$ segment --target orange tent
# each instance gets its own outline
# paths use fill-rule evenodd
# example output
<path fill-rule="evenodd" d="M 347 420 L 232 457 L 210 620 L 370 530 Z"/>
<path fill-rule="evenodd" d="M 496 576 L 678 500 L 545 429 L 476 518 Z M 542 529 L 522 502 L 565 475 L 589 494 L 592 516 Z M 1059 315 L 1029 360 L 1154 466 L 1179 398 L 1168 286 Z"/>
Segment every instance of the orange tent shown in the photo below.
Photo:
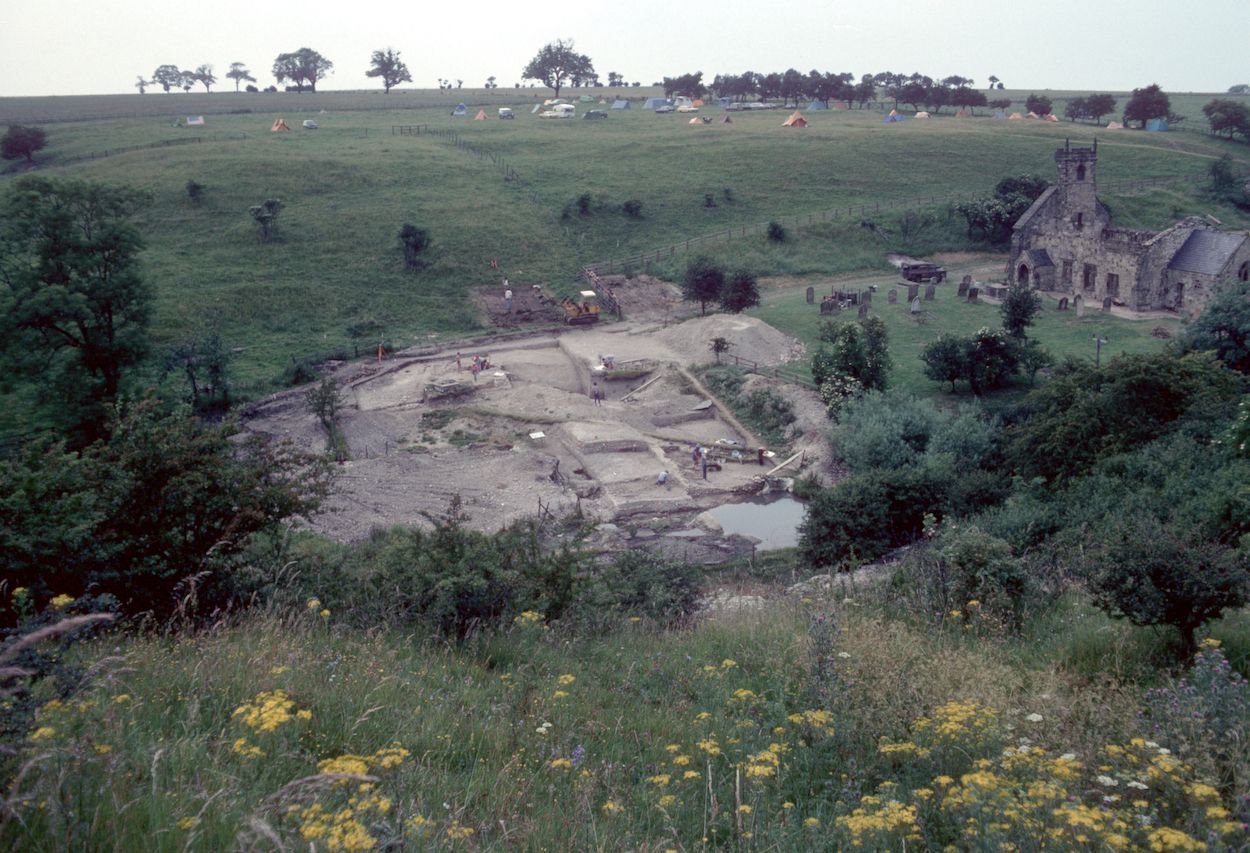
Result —
<path fill-rule="evenodd" d="M 1022 115 L 1018 112 L 1014 112 L 1009 116 L 1009 120 L 1022 120 Z"/>
<path fill-rule="evenodd" d="M 282 118 L 276 119 L 271 127 L 271 132 L 277 132 L 290 131 L 290 128 Z"/>
<path fill-rule="evenodd" d="M 701 99 L 697 98 L 692 101 L 692 106 L 697 107 L 705 106 L 705 102 Z"/>
<path fill-rule="evenodd" d="M 688 124 L 695 125 L 701 124 L 703 123 L 699 117 L 694 117 L 689 120 Z"/>
<path fill-rule="evenodd" d="M 785 127 L 806 127 L 808 122 L 796 109 L 781 126 Z"/>
<path fill-rule="evenodd" d="M 486 114 L 484 110 L 480 109 L 474 118 L 475 121 L 483 121 L 487 118 Z"/>
<path fill-rule="evenodd" d="M 1052 122 L 1059 122 L 1058 118 L 1052 113 L 1049 113 L 1042 117 L 1045 121 Z"/>
<path fill-rule="evenodd" d="M 1037 119 L 1040 117 L 1034 111 L 1029 111 L 1026 117 L 1028 119 Z"/>

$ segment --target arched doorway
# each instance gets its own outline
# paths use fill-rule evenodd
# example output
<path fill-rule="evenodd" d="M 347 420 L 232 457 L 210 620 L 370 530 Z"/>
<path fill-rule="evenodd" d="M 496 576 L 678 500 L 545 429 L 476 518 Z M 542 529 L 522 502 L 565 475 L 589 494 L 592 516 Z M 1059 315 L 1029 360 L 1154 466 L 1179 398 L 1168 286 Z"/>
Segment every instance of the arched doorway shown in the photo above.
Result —
<path fill-rule="evenodd" d="M 1238 274 L 1238 279 L 1244 282 L 1250 280 L 1250 262 L 1246 262 L 1241 265 Z"/>
<path fill-rule="evenodd" d="M 1029 271 L 1026 264 L 1020 264 L 1017 270 L 1017 282 L 1021 284 L 1027 284 L 1029 281 Z"/>

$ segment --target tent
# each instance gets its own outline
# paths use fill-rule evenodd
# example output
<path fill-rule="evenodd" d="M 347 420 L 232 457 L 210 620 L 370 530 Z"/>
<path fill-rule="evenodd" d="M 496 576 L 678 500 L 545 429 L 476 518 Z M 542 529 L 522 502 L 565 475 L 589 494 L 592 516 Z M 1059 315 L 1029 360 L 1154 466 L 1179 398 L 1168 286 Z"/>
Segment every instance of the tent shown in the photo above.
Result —
<path fill-rule="evenodd" d="M 926 119 L 930 118 L 930 114 L 926 111 L 920 111 L 915 114 L 915 118 L 920 119 Z"/>
<path fill-rule="evenodd" d="M 1124 129 L 1124 125 L 1119 122 L 1112 121 L 1107 124 L 1106 129 L 1111 130 L 1117 130 Z"/>
<path fill-rule="evenodd" d="M 883 123 L 900 123 L 905 120 L 905 116 L 898 114 L 895 110 L 891 110 L 890 113 L 883 116 Z"/>
<path fill-rule="evenodd" d="M 1145 130 L 1153 132 L 1166 132 L 1169 128 L 1167 119 L 1163 118 L 1154 118 L 1147 121 Z"/>
<path fill-rule="evenodd" d="M 1011 120 L 1022 120 L 1023 116 L 1018 112 L 1014 112 L 1008 117 L 1010 121 Z"/>
<path fill-rule="evenodd" d="M 282 132 L 289 131 L 290 128 L 282 118 L 277 118 L 271 126 L 271 132 Z"/>
<path fill-rule="evenodd" d="M 616 99 L 613 103 L 611 108 L 615 110 L 626 110 L 630 109 L 630 101 L 623 99 Z"/>
<path fill-rule="evenodd" d="M 531 114 L 535 114 L 539 113 L 543 106 L 540 102 L 540 104 L 536 104 L 531 111 Z"/>
<path fill-rule="evenodd" d="M 484 121 L 487 117 L 484 109 L 479 109 L 478 113 L 475 115 L 474 120 L 477 121 Z"/>
<path fill-rule="evenodd" d="M 1053 122 L 1059 122 L 1058 118 L 1053 113 L 1049 113 L 1042 117 L 1044 121 Z"/>
<path fill-rule="evenodd" d="M 1006 119 L 1007 116 L 1004 110 L 1000 109 L 996 109 L 993 114 L 993 119 Z"/>
<path fill-rule="evenodd" d="M 695 98 L 692 102 L 692 106 L 696 107 L 700 107 L 705 105 L 704 99 L 699 98 Z"/>
<path fill-rule="evenodd" d="M 727 124 L 732 123 L 731 117 L 727 114 L 722 117 L 722 123 Z"/>
<path fill-rule="evenodd" d="M 204 126 L 206 123 L 203 116 L 188 116 L 186 119 L 186 126 Z"/>
<path fill-rule="evenodd" d="M 798 110 L 795 110 L 782 125 L 784 127 L 805 127 L 808 125 L 808 121 L 803 117 L 801 115 Z"/>
<path fill-rule="evenodd" d="M 729 97 L 719 97 L 718 102 L 719 106 L 723 108 L 728 107 L 733 100 Z"/>
<path fill-rule="evenodd" d="M 812 100 L 807 107 L 810 111 L 827 110 L 828 108 L 824 102 L 819 100 Z"/>
<path fill-rule="evenodd" d="M 971 116 L 971 113 L 965 108 L 961 108 L 955 115 L 955 117 L 960 118 L 967 118 Z"/>
<path fill-rule="evenodd" d="M 1037 119 L 1040 117 L 1034 112 L 1030 110 L 1027 114 L 1026 119 Z"/>
<path fill-rule="evenodd" d="M 584 95 L 579 96 L 578 101 L 584 103 L 593 103 L 595 99 L 591 96 L 583 94 Z"/>
<path fill-rule="evenodd" d="M 661 106 L 671 106 L 670 102 L 665 98 L 650 98 L 645 101 L 644 105 L 644 109 L 653 110 Z"/>
<path fill-rule="evenodd" d="M 702 120 L 697 116 L 691 118 L 688 123 L 692 125 L 698 125 L 703 124 Z"/>
<path fill-rule="evenodd" d="M 459 103 L 450 115 L 455 116 L 462 116 L 467 115 L 467 106 L 463 103 Z"/>

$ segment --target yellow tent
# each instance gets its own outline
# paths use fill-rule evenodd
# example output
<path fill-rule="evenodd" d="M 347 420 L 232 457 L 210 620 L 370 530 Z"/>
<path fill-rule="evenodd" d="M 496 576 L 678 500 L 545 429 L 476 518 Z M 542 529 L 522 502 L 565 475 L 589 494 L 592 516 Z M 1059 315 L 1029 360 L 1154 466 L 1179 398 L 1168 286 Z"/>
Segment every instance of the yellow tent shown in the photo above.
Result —
<path fill-rule="evenodd" d="M 1054 122 L 1059 122 L 1058 118 L 1052 113 L 1049 113 L 1042 117 L 1045 121 Z"/>
<path fill-rule="evenodd" d="M 1037 119 L 1040 117 L 1034 111 L 1029 111 L 1026 117 L 1028 119 Z"/>
<path fill-rule="evenodd" d="M 288 131 L 291 129 L 282 118 L 276 119 L 271 127 L 271 132 L 277 132 Z"/>
<path fill-rule="evenodd" d="M 808 122 L 796 109 L 781 126 L 785 127 L 806 127 Z"/>
<path fill-rule="evenodd" d="M 485 111 L 481 108 L 474 118 L 475 121 L 484 121 L 487 117 Z"/>
<path fill-rule="evenodd" d="M 1009 116 L 1009 120 L 1022 120 L 1022 115 L 1018 112 L 1014 112 Z"/>
<path fill-rule="evenodd" d="M 689 120 L 688 124 L 694 125 L 698 125 L 703 123 L 699 117 L 694 117 Z"/>

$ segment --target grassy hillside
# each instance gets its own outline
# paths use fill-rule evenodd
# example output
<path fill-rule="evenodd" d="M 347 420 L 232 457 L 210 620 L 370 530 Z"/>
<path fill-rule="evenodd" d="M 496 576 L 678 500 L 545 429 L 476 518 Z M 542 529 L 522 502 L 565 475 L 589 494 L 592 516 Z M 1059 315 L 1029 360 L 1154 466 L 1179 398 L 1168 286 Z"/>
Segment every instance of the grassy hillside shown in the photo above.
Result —
<path fill-rule="evenodd" d="M 710 232 L 788 215 L 882 202 L 923 203 L 988 191 L 1002 174 L 1030 171 L 1050 175 L 1053 149 L 1074 131 L 1069 125 L 950 119 L 886 126 L 879 116 L 856 111 L 819 113 L 805 130 L 781 129 L 779 113 L 736 114 L 732 125 L 690 126 L 685 117 L 632 110 L 601 122 L 540 120 L 524 111 L 514 123 L 449 117 L 446 106 L 467 94 L 328 94 L 270 97 L 275 109 L 262 108 L 263 96 L 204 95 L 116 96 L 184 114 L 237 103 L 254 112 L 210 115 L 206 128 L 171 127 L 169 114 L 50 124 L 49 173 L 144 187 L 155 200 L 141 223 L 149 243 L 144 265 L 159 294 L 153 332 L 162 346 L 214 325 L 237 352 L 236 369 L 246 392 L 265 390 L 292 358 L 369 350 L 381 337 L 403 347 L 435 335 L 476 330 L 480 319 L 467 294 L 507 273 L 515 284 L 542 283 L 558 291 L 571 288 L 580 264 L 643 251 Z M 749 240 L 725 250 L 745 252 L 760 272 L 846 272 L 880 265 L 886 250 L 963 248 L 968 238 L 948 216 L 919 240 L 862 240 L 853 228 L 816 230 L 813 238 L 778 250 Z M 1196 185 L 1212 158 L 1226 152 L 1250 165 L 1247 148 L 1192 134 L 1125 134 L 1100 138 L 1100 179 L 1106 183 L 1145 176 L 1192 175 Z M 1165 200 L 1108 199 L 1127 224 L 1164 222 L 1172 214 L 1211 208 L 1200 196 L 1174 189 Z M 403 271 L 395 233 L 407 220 L 431 230 L 435 243 L 427 266 L 416 274 Z M 436 136 L 391 136 L 392 124 L 420 124 L 457 131 L 466 143 L 509 164 L 520 180 L 508 180 L 496 164 Z M 285 201 L 278 240 L 260 244 L 246 209 L 271 196 Z M 4 114 L 45 111 L 74 112 L 67 102 L 0 101 Z M 65 163 L 86 154 L 187 138 L 198 144 L 140 150 Z M 498 90 L 488 94 L 491 102 L 522 104 L 541 92 Z M 299 131 L 296 111 L 316 108 L 319 131 Z M 207 186 L 204 202 L 193 206 L 183 188 L 189 179 Z M 290 134 L 270 134 L 268 125 L 282 113 L 298 128 Z M 642 218 L 629 220 L 619 209 L 627 198 L 642 201 Z M 78 113 L 122 108 L 85 100 Z M 589 194 L 589 214 L 578 214 L 576 200 Z M 1232 225 L 1237 215 L 1216 211 Z"/>

